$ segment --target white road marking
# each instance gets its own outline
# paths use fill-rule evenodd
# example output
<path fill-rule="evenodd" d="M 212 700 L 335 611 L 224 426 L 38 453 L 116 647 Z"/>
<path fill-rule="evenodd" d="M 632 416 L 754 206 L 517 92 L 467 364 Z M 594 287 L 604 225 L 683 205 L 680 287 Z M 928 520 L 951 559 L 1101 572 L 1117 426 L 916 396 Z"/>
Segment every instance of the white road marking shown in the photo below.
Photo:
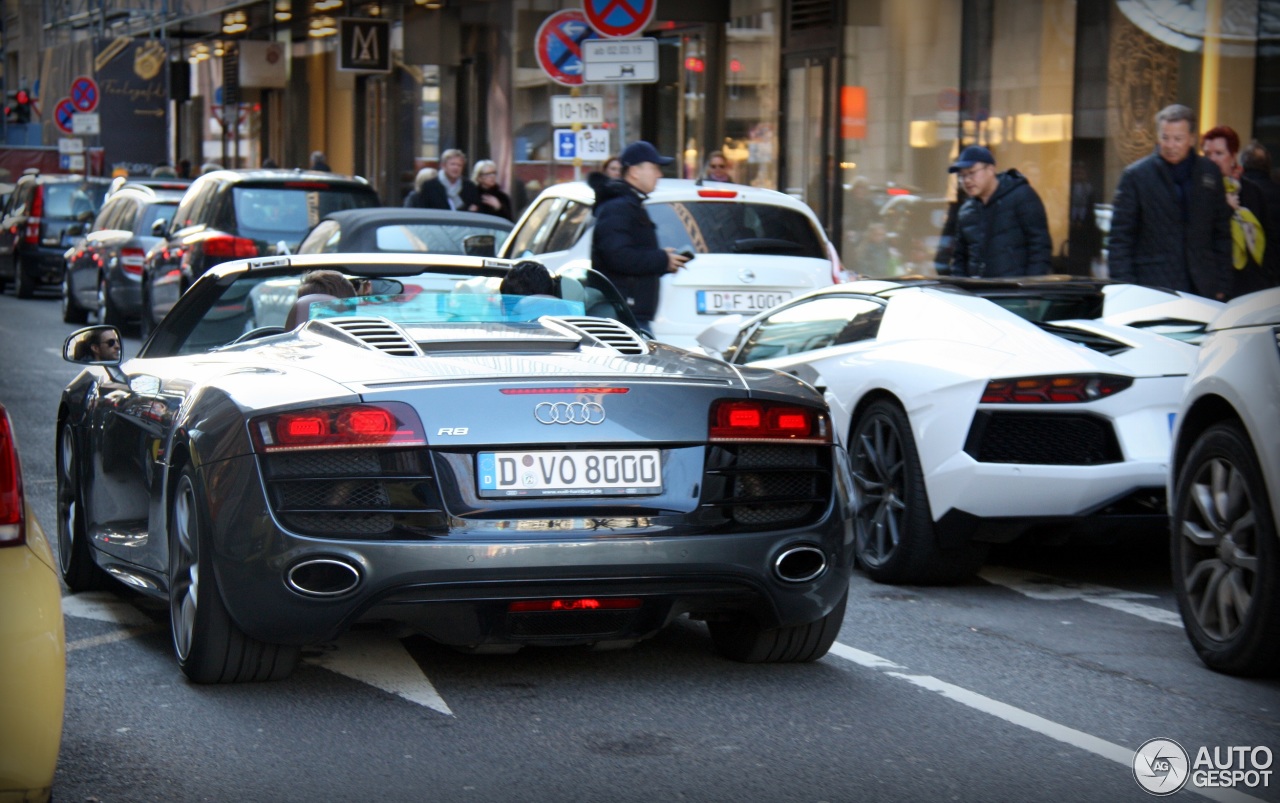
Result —
<path fill-rule="evenodd" d="M 889 670 L 904 668 L 889 660 L 837 642 L 832 647 L 830 654 L 849 660 L 861 666 L 884 670 L 885 675 L 903 680 L 979 711 L 1123 765 L 1131 774 L 1135 749 L 1122 746 L 1036 715 L 1030 712 L 930 676 Z M 1231 789 L 1199 788 L 1188 783 L 1182 790 L 1225 803 L 1263 803 L 1259 799 Z"/>
<path fill-rule="evenodd" d="M 397 695 L 416 704 L 431 708 L 449 716 L 454 714 L 422 670 L 399 641 L 384 635 L 349 631 L 337 643 L 334 648 L 316 657 L 306 658 L 312 663 Z"/>
<path fill-rule="evenodd" d="M 89 637 L 67 642 L 66 649 L 68 653 L 78 650 L 101 646 L 105 644 L 121 641 L 155 631 L 158 627 L 131 628 L 125 629 L 93 637 Z"/>
<path fill-rule="evenodd" d="M 1124 590 L 1096 584 L 1077 582 L 1029 571 L 997 566 L 986 566 L 979 573 L 980 577 L 990 583 L 1003 586 L 1034 599 L 1050 601 L 1079 600 L 1138 616 L 1159 623 L 1182 628 L 1182 622 L 1179 613 L 1160 608 L 1131 601 L 1138 599 L 1159 599 L 1155 595 Z"/>

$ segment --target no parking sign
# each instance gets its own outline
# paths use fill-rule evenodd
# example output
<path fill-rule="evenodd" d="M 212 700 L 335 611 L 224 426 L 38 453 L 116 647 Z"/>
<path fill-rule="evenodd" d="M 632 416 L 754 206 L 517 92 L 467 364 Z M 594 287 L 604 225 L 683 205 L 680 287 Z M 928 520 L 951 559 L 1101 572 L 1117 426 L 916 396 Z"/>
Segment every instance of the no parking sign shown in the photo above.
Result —
<path fill-rule="evenodd" d="M 584 0 L 583 5 L 586 16 L 591 26 L 603 36 L 613 38 L 629 37 L 643 32 L 648 26 L 656 12 L 656 0 Z"/>
<path fill-rule="evenodd" d="M 581 43 L 587 39 L 599 38 L 599 34 L 589 25 L 583 13 L 577 10 L 563 10 L 553 14 L 542 23 L 535 36 L 535 52 L 539 65 L 555 81 L 566 86 L 580 86 L 583 82 L 583 64 L 581 54 Z"/>

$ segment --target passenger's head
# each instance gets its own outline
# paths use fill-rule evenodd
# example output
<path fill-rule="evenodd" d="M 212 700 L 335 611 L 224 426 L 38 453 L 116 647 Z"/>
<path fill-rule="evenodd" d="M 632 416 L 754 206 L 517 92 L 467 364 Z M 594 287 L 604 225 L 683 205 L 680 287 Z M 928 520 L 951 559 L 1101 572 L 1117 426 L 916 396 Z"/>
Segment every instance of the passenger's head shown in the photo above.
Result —
<path fill-rule="evenodd" d="M 323 269 L 311 271 L 304 275 L 298 289 L 299 298 L 307 295 L 320 294 L 328 295 L 338 298 L 350 298 L 356 295 L 355 286 L 339 271 Z"/>
<path fill-rule="evenodd" d="M 1184 105 L 1174 104 L 1162 109 L 1156 116 L 1159 155 L 1169 164 L 1178 164 L 1190 155 L 1195 145 L 1197 122 L 1196 112 Z"/>
<path fill-rule="evenodd" d="M 121 344 L 118 333 L 112 329 L 103 329 L 92 332 L 76 349 L 76 358 L 90 360 L 95 362 L 112 361 L 119 359 L 121 355 Z"/>
<path fill-rule="evenodd" d="M 524 260 L 515 264 L 503 279 L 500 285 L 499 292 L 504 295 L 542 295 L 555 296 L 555 282 L 548 269 L 542 263 L 530 260 Z"/>

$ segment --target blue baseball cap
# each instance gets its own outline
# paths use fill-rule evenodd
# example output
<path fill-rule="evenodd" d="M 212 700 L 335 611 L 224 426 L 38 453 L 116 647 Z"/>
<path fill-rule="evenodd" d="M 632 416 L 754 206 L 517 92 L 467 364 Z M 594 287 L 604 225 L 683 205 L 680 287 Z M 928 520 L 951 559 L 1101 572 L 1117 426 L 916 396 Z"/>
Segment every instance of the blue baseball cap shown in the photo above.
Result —
<path fill-rule="evenodd" d="M 961 153 L 958 159 L 949 168 L 949 173 L 955 173 L 961 170 L 968 169 L 976 164 L 983 163 L 994 165 L 996 161 L 990 150 L 981 146 L 968 146 Z"/>
<path fill-rule="evenodd" d="M 655 147 L 647 141 L 640 140 L 632 143 L 625 148 L 618 157 L 624 166 L 637 165 L 644 162 L 649 162 L 661 165 L 666 165 L 673 162 L 674 158 L 660 155 Z"/>

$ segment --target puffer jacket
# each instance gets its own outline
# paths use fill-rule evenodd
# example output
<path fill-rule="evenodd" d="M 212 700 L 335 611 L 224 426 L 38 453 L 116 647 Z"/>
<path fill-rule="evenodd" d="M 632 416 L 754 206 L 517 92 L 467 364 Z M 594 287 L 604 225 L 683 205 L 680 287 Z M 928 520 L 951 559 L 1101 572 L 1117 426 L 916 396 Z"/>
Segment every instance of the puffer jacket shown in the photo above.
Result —
<path fill-rule="evenodd" d="M 1182 219 L 1171 171 L 1157 152 L 1128 166 L 1121 176 L 1114 198 L 1108 245 L 1108 263 L 1110 279 L 1189 292 L 1210 298 L 1225 298 L 1231 283 L 1231 209 L 1227 202 L 1221 173 L 1216 165 L 1205 157 L 1190 155 L 1193 162 L 1186 222 Z"/>
<path fill-rule="evenodd" d="M 1043 203 L 1026 178 L 1014 168 L 999 174 L 997 188 L 987 203 L 974 196 L 965 201 L 958 213 L 951 272 L 955 276 L 986 277 L 1003 277 L 1045 275 L 1051 272 L 1052 245 Z"/>
<path fill-rule="evenodd" d="M 608 179 L 604 174 L 596 172 L 588 175 L 588 183 L 597 195 L 593 209 L 595 221 L 591 249 L 592 266 L 612 281 L 630 305 L 636 318 L 643 321 L 652 320 L 657 310 L 661 277 L 668 272 L 668 254 L 659 245 L 655 226 L 643 205 L 644 196 L 624 181 Z"/>

